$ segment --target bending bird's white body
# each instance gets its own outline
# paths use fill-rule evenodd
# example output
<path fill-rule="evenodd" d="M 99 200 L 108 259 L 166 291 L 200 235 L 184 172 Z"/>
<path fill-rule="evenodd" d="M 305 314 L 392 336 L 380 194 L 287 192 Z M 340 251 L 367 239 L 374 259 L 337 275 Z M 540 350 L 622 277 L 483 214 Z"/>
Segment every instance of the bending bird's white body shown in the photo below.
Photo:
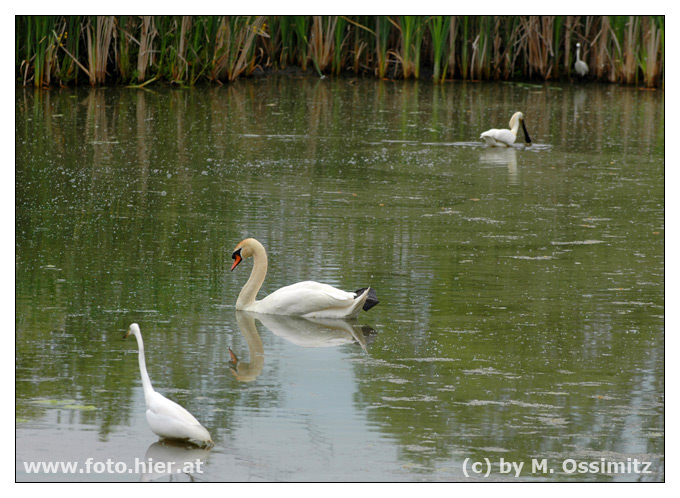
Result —
<path fill-rule="evenodd" d="M 509 123 L 510 129 L 491 129 L 484 132 L 479 136 L 489 146 L 507 147 L 511 146 L 515 143 L 520 124 L 523 124 L 524 115 L 520 112 L 515 112 L 511 118 Z M 525 137 L 526 141 L 530 144 L 531 142 L 524 127 Z"/>
<path fill-rule="evenodd" d="M 261 300 L 256 300 L 256 296 L 262 285 L 266 275 L 268 263 L 266 251 L 260 242 L 255 239 L 250 238 L 244 240 L 237 245 L 232 256 L 235 260 L 232 270 L 244 259 L 252 257 L 254 261 L 250 277 L 240 292 L 236 304 L 236 310 L 249 311 L 254 313 L 327 318 L 341 318 L 356 317 L 363 307 L 369 308 L 378 303 L 376 298 L 373 303 L 368 303 L 370 288 L 355 292 L 349 292 L 341 290 L 326 284 L 312 281 L 304 281 L 278 289 Z"/>
<path fill-rule="evenodd" d="M 182 440 L 193 440 L 210 446 L 214 444 L 209 433 L 190 412 L 175 402 L 168 399 L 153 389 L 147 371 L 145 361 L 144 345 L 139 326 L 135 322 L 130 327 L 125 337 L 132 334 L 136 337 L 139 349 L 139 363 L 142 379 L 146 408 L 146 419 L 152 431 L 162 438 Z"/>
<path fill-rule="evenodd" d="M 576 55 L 575 70 L 581 77 L 585 76 L 588 72 L 589 68 L 586 62 L 580 59 L 580 43 L 575 44 L 577 48 Z"/>

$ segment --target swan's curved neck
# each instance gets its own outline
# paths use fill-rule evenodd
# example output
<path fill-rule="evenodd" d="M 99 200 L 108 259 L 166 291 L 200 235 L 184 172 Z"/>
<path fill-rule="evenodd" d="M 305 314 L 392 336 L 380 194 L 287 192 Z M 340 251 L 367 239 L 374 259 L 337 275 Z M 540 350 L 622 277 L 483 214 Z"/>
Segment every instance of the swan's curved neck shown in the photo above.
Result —
<path fill-rule="evenodd" d="M 511 132 L 516 136 L 519 129 L 520 122 L 520 118 L 517 117 L 513 117 L 513 119 L 511 122 Z"/>
<path fill-rule="evenodd" d="M 238 297 L 236 305 L 236 310 L 243 310 L 256 301 L 256 296 L 264 281 L 267 272 L 268 264 L 267 255 L 264 247 L 260 244 L 253 244 L 253 267 L 249 279 L 243 287 Z"/>
<path fill-rule="evenodd" d="M 577 45 L 576 52 L 577 50 L 576 55 L 576 60 L 579 61 L 580 61 L 580 47 L 578 46 Z"/>
<path fill-rule="evenodd" d="M 143 387 L 144 391 L 145 401 L 148 407 L 148 405 L 151 393 L 153 393 L 153 389 L 147 370 L 145 360 L 145 352 L 144 347 L 143 340 L 140 334 L 133 332 L 137 340 L 139 352 L 139 365 L 141 373 Z"/>

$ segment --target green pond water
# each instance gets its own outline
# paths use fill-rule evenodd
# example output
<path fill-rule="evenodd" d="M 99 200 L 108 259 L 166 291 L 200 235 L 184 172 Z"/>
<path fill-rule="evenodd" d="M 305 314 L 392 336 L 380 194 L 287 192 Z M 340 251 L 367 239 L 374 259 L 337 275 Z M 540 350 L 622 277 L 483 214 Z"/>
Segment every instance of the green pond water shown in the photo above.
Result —
<path fill-rule="evenodd" d="M 218 88 L 114 88 L 38 91 L 16 88 L 16 335 L 16 480 L 383 481 L 547 480 L 584 481 L 664 481 L 664 94 L 614 86 L 428 83 L 293 78 L 249 80 Z M 249 259 L 230 273 L 233 247 L 245 237 L 256 237 L 268 250 L 269 271 L 259 296 L 300 280 L 315 280 L 349 290 L 372 286 L 381 303 L 355 320 L 332 323 L 236 313 L 235 301 L 253 266 Z M 139 323 L 145 342 L 148 371 L 155 389 L 188 408 L 211 433 L 216 445 L 210 451 L 160 443 L 147 425 L 135 341 L 120 339 L 133 321 Z M 523 111 L 533 146 L 502 149 L 484 147 L 478 137 L 487 128 L 504 128 L 516 110 Z M 146 471 L 138 462 L 198 460 L 199 468 L 182 473 Z M 34 466 L 69 461 L 75 469 Z M 240 362 L 230 364 L 230 347 Z"/>

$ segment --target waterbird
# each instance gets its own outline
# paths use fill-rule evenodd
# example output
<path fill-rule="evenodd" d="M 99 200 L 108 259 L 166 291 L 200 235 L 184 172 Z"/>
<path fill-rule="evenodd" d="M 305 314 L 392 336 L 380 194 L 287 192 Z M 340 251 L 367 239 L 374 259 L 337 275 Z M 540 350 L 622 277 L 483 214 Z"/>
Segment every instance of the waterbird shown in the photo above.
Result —
<path fill-rule="evenodd" d="M 580 43 L 576 43 L 576 61 L 574 66 L 576 71 L 581 77 L 585 76 L 588 72 L 588 66 L 586 62 L 580 59 L 580 47 L 581 47 Z"/>
<path fill-rule="evenodd" d="M 256 300 L 257 294 L 263 283 L 267 272 L 268 260 L 264 246 L 254 238 L 247 238 L 237 244 L 232 255 L 234 262 L 231 268 L 232 272 L 244 259 L 253 258 L 253 267 L 249 278 L 241 290 L 236 303 L 236 310 L 241 310 L 264 314 L 327 318 L 347 318 L 356 317 L 362 309 L 367 311 L 379 303 L 374 290 L 369 287 L 359 289 L 353 292 L 344 291 L 323 283 L 308 281 L 300 282 L 278 289 L 261 300 Z"/>
<path fill-rule="evenodd" d="M 154 433 L 162 438 L 174 440 L 188 440 L 197 442 L 204 446 L 212 447 L 214 444 L 209 433 L 190 412 L 178 404 L 155 391 L 152 386 L 146 367 L 143 341 L 139 325 L 133 322 L 123 337 L 124 340 L 131 334 L 136 337 L 139 351 L 139 365 L 141 373 L 146 409 L 146 418 L 149 426 Z"/>
<path fill-rule="evenodd" d="M 515 112 L 512 116 L 509 122 L 510 129 L 491 129 L 483 132 L 480 136 L 488 146 L 495 146 L 504 147 L 511 146 L 515 143 L 520 124 L 523 129 L 526 145 L 531 145 L 531 141 L 524 122 L 524 116 L 522 112 Z"/>

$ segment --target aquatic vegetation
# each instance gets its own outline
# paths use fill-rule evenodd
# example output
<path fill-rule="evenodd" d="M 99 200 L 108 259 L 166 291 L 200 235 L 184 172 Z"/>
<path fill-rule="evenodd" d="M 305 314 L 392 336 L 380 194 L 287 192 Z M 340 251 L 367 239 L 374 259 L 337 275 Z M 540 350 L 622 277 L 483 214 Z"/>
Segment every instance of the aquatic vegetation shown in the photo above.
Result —
<path fill-rule="evenodd" d="M 38 399 L 33 402 L 39 405 L 54 406 L 60 406 L 71 405 L 76 403 L 76 401 L 72 399 L 65 399 L 67 400 L 59 399 Z"/>
<path fill-rule="evenodd" d="M 97 410 L 97 407 L 92 405 L 84 405 L 71 404 L 67 405 L 64 405 L 64 408 L 67 409 L 85 411 L 93 411 Z"/>
<path fill-rule="evenodd" d="M 433 50 L 433 79 L 435 82 L 440 80 L 446 72 L 447 62 L 444 51 L 446 39 L 448 35 L 450 27 L 450 23 L 445 18 L 445 16 L 433 16 L 429 21 L 429 28 L 432 40 Z"/>
<path fill-rule="evenodd" d="M 46 87 L 54 85 L 82 84 L 85 77 L 91 86 L 114 82 L 142 86 L 158 80 L 180 85 L 192 85 L 202 81 L 224 83 L 261 71 L 282 71 L 292 66 L 321 75 L 374 75 L 380 78 L 418 79 L 423 75 L 438 83 L 451 79 L 474 80 L 555 80 L 571 78 L 575 59 L 575 43 L 581 43 L 583 59 L 592 70 L 587 77 L 599 81 L 652 87 L 664 87 L 665 21 L 663 16 L 298 16 L 16 16 L 15 71 L 17 81 L 26 86 Z"/>

